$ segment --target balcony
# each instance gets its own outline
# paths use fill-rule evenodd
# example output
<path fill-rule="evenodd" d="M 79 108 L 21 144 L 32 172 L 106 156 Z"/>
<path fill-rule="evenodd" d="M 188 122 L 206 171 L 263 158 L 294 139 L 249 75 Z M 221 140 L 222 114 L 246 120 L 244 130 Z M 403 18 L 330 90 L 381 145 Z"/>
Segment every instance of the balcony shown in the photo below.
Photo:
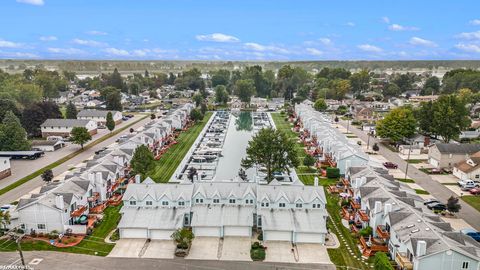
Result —
<path fill-rule="evenodd" d="M 344 186 L 348 187 L 350 185 L 350 181 L 347 179 L 342 177 L 341 180 L 344 185 Z"/>
<path fill-rule="evenodd" d="M 362 210 L 358 210 L 358 212 L 357 212 L 359 217 L 362 221 L 367 222 L 369 221 L 369 217 L 366 212 Z"/>
<path fill-rule="evenodd" d="M 73 211 L 72 211 L 70 216 L 73 217 L 79 217 L 87 210 L 87 206 L 85 205 L 79 207 Z"/>
<path fill-rule="evenodd" d="M 346 220 L 348 221 L 353 220 L 354 214 L 352 211 L 345 207 L 342 207 L 342 217 Z"/>
<path fill-rule="evenodd" d="M 395 262 L 399 265 L 401 269 L 408 270 L 413 270 L 413 265 L 412 263 L 407 257 L 404 253 L 397 252 L 395 258 Z"/>
<path fill-rule="evenodd" d="M 362 249 L 362 255 L 365 257 L 369 257 L 375 255 L 376 252 L 383 252 L 388 253 L 388 247 L 386 242 L 381 239 L 378 239 L 371 237 L 368 238 L 360 237 L 360 242 Z"/>
<path fill-rule="evenodd" d="M 352 200 L 351 199 L 350 204 L 353 209 L 359 209 L 361 208 L 361 204 L 360 203 L 355 201 L 356 200 Z"/>
<path fill-rule="evenodd" d="M 380 238 L 385 239 L 389 239 L 390 237 L 389 232 L 387 231 L 385 226 L 383 225 L 378 225 L 376 229 L 377 234 Z"/>
<path fill-rule="evenodd" d="M 91 196 L 87 198 L 88 202 L 95 202 L 100 198 L 100 194 L 97 192 L 93 192 L 92 196 Z"/>

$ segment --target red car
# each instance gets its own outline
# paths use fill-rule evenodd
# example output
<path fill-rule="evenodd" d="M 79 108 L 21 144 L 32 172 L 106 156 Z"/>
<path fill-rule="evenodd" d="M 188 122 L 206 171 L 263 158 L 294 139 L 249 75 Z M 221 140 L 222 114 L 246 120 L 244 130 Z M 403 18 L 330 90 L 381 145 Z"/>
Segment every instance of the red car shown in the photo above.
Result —
<path fill-rule="evenodd" d="M 390 162 L 384 162 L 383 164 L 386 168 L 391 169 L 397 169 L 398 167 L 398 165 L 394 163 Z"/>
<path fill-rule="evenodd" d="M 480 195 L 480 188 L 476 187 L 478 188 L 473 188 L 469 190 L 470 194 L 475 195 Z"/>

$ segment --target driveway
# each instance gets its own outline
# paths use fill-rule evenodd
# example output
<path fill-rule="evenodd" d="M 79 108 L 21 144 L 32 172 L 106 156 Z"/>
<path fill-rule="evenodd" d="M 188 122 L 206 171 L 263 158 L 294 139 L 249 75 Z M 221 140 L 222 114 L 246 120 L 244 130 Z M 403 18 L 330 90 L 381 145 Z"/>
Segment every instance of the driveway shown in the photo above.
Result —
<path fill-rule="evenodd" d="M 251 237 L 225 237 L 223 241 L 221 257 L 220 260 L 244 261 L 252 261 L 250 256 L 251 242 Z"/>
<path fill-rule="evenodd" d="M 146 243 L 146 239 L 121 239 L 119 240 L 118 240 L 115 246 L 112 250 L 108 256 L 109 257 L 113 257 L 134 258 L 138 258 L 140 253 L 142 249 Z"/>
<path fill-rule="evenodd" d="M 306 263 L 327 264 L 332 264 L 328 255 L 327 248 L 324 246 L 320 244 L 315 244 L 305 243 L 303 244 L 297 244 L 297 248 L 299 256 L 299 263 Z"/>
<path fill-rule="evenodd" d="M 186 259 L 209 260 L 218 260 L 218 253 L 220 238 L 214 237 L 197 237 L 192 241 L 192 245 L 189 254 Z"/>
<path fill-rule="evenodd" d="M 266 248 L 267 246 L 265 262 L 277 262 L 292 263 L 296 263 L 293 252 L 292 251 L 292 246 L 291 242 L 281 241 L 270 241 L 265 243 Z"/>
<path fill-rule="evenodd" d="M 175 243 L 171 240 L 152 240 L 149 244 L 144 253 L 142 257 L 143 258 L 147 258 L 168 259 L 172 259 L 174 258 L 175 246 L 176 248 Z"/>
<path fill-rule="evenodd" d="M 408 173 L 408 177 L 415 180 L 415 182 L 437 199 L 446 202 L 450 196 L 458 196 L 457 194 L 449 189 L 444 185 L 432 179 L 430 175 L 426 174 L 418 169 L 414 166 L 409 166 Z M 461 211 L 456 215 L 463 219 L 475 229 L 480 231 L 480 212 L 462 200 L 458 201 L 462 206 Z M 390 161 L 399 165 L 399 169 L 403 171 L 406 169 L 407 163 L 396 153 L 383 146 L 377 138 L 370 138 L 370 142 L 371 144 L 376 142 L 379 147 L 379 154 L 380 154 Z M 368 138 L 366 133 L 351 125 L 350 126 L 349 130 L 360 138 L 365 141 Z M 346 121 L 340 120 L 340 125 L 347 125 Z"/>

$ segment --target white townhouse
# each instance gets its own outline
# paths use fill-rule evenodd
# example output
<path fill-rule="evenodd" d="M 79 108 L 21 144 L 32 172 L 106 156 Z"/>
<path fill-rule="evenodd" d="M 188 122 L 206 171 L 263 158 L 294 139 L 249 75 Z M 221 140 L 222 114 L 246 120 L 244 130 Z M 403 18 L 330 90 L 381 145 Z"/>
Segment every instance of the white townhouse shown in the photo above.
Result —
<path fill-rule="evenodd" d="M 11 175 L 11 170 L 10 157 L 0 157 L 0 179 L 6 178 L 7 177 Z"/>
<path fill-rule="evenodd" d="M 108 112 L 112 112 L 112 117 L 114 121 L 116 124 L 120 124 L 122 121 L 122 113 L 118 111 L 99 110 L 93 109 L 85 109 L 77 113 L 77 119 L 86 120 L 92 120 L 96 122 L 98 126 L 105 126 Z"/>
<path fill-rule="evenodd" d="M 41 126 L 42 137 L 54 136 L 69 137 L 73 128 L 76 127 L 82 127 L 86 128 L 89 133 L 93 135 L 97 133 L 97 122 L 91 120 L 67 119 L 47 119 Z"/>

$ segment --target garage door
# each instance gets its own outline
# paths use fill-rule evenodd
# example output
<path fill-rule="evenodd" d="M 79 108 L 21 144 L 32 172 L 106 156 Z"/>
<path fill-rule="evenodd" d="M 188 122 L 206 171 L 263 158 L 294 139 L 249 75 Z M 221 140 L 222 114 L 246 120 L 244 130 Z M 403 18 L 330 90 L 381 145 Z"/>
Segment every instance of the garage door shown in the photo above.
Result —
<path fill-rule="evenodd" d="M 247 227 L 245 226 L 241 227 L 235 226 L 225 226 L 224 229 L 224 236 L 244 236 L 249 237 L 251 234 L 251 227 Z"/>
<path fill-rule="evenodd" d="M 435 167 L 439 167 L 439 162 L 433 158 L 430 158 L 429 161 L 429 163 Z"/>
<path fill-rule="evenodd" d="M 194 227 L 193 230 L 195 236 L 205 236 L 220 237 L 220 227 Z"/>
<path fill-rule="evenodd" d="M 292 232 L 288 231 L 264 231 L 263 238 L 264 236 L 264 241 L 292 241 Z"/>
<path fill-rule="evenodd" d="M 147 238 L 147 229 L 120 229 L 120 238 Z"/>
<path fill-rule="evenodd" d="M 150 239 L 157 240 L 170 240 L 172 235 L 174 231 L 170 230 L 150 230 Z"/>
<path fill-rule="evenodd" d="M 306 233 L 296 233 L 295 236 L 295 242 L 298 243 L 316 243 L 323 244 L 325 235 L 324 234 Z"/>

